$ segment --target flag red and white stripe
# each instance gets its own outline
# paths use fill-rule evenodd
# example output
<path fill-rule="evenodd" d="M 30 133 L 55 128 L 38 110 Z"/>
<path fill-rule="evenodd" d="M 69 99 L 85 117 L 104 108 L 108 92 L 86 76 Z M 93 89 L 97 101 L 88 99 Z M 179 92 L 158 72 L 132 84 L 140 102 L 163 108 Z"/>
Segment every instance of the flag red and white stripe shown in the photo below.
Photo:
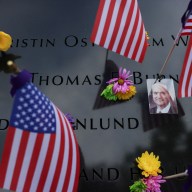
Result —
<path fill-rule="evenodd" d="M 0 167 L 0 188 L 8 189 L 19 192 L 25 192 L 29 191 L 34 192 L 34 191 L 39 192 L 57 191 L 62 192 L 73 192 L 77 191 L 78 182 L 79 178 L 79 152 L 78 145 L 75 138 L 73 131 L 70 124 L 64 115 L 52 104 L 54 109 L 56 120 L 56 133 L 46 134 L 48 133 L 38 133 L 27 131 L 13 127 L 9 127 L 6 139 L 5 144 L 4 150 Z"/>
<path fill-rule="evenodd" d="M 100 0 L 100 4 L 98 10 L 96 18 L 91 37 L 91 42 L 92 42 L 105 48 L 113 51 L 119 54 L 129 58 L 138 62 L 142 62 L 144 58 L 146 51 L 148 45 L 144 26 L 141 15 L 138 5 L 137 0 Z"/>
<path fill-rule="evenodd" d="M 182 30 L 181 34 L 182 36 L 187 35 L 192 35 L 192 16 L 191 14 L 185 23 L 185 25 Z"/>
<path fill-rule="evenodd" d="M 184 61 L 182 68 L 182 70 L 179 81 L 178 91 L 178 95 L 180 98 L 183 97 L 191 97 L 192 95 L 192 38 L 190 35 L 190 41 L 189 39 L 188 45 L 185 56 Z"/>

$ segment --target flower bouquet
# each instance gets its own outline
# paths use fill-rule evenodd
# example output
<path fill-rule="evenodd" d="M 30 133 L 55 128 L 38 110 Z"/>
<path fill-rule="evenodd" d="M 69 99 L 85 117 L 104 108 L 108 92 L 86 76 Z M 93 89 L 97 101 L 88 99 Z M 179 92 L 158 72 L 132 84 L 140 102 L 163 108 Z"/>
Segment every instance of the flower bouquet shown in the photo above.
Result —
<path fill-rule="evenodd" d="M 110 80 L 106 83 L 110 84 L 105 88 L 101 94 L 101 96 L 103 96 L 108 100 L 114 101 L 121 100 L 130 100 L 136 93 L 136 89 L 134 85 L 133 84 L 132 80 L 129 80 L 127 79 L 133 75 L 130 75 L 130 71 L 128 71 L 124 68 L 125 69 L 120 68 L 119 71 L 119 76 L 118 78 L 114 78 Z"/>
<path fill-rule="evenodd" d="M 166 182 L 166 180 L 162 179 L 162 176 L 158 174 L 161 173 L 160 166 L 161 166 L 161 162 L 159 161 L 159 157 L 154 155 L 153 152 L 149 154 L 146 150 L 146 152 L 141 154 L 143 156 L 136 158 L 136 160 L 138 164 L 138 168 L 142 170 L 142 175 L 146 176 L 145 177 L 145 178 L 138 180 L 140 181 L 135 181 L 133 185 L 131 186 L 130 187 L 130 191 L 133 192 L 161 192 L 160 188 L 162 183 Z"/>

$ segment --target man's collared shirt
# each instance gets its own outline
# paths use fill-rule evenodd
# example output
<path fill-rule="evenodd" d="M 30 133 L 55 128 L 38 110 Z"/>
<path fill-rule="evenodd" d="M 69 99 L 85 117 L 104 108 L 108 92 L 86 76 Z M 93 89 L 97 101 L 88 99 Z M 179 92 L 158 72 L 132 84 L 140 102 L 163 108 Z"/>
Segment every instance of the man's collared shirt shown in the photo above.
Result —
<path fill-rule="evenodd" d="M 171 106 L 170 102 L 164 109 L 160 109 L 157 105 L 157 109 L 156 113 L 168 113 Z"/>

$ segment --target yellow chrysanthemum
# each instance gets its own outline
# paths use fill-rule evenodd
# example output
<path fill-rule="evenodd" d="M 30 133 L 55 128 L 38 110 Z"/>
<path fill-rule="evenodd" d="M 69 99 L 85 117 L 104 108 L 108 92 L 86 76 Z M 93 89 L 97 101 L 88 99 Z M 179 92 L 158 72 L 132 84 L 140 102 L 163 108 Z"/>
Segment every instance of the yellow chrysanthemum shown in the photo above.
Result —
<path fill-rule="evenodd" d="M 0 51 L 7 51 L 10 47 L 12 43 L 12 39 L 10 35 L 5 33 L 2 31 L 0 31 Z"/>
<path fill-rule="evenodd" d="M 131 85 L 131 86 L 128 87 L 130 88 L 129 91 L 128 91 L 125 93 L 119 92 L 115 95 L 117 96 L 119 100 L 128 100 L 133 97 L 136 93 L 136 87 Z"/>
<path fill-rule="evenodd" d="M 160 174 L 161 172 L 161 170 L 159 169 L 161 165 L 161 162 L 159 160 L 159 156 L 155 157 L 155 154 L 154 156 L 153 152 L 149 154 L 147 151 L 144 153 L 142 153 L 142 156 L 137 158 L 136 157 L 137 164 L 138 162 L 138 166 L 142 171 L 143 169 L 142 175 L 144 175 L 146 177 L 151 176 L 149 175 L 153 176 L 157 176 L 159 172 Z"/>

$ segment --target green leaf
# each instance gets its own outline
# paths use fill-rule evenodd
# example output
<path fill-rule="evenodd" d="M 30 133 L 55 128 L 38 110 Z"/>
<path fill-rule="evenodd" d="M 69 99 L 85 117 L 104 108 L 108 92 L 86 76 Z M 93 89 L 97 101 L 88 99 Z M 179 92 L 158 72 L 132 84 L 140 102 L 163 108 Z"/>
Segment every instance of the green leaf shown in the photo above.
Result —
<path fill-rule="evenodd" d="M 113 88 L 113 84 L 108 85 L 106 88 L 105 88 L 101 94 L 101 96 L 104 96 L 107 100 L 111 100 L 116 101 L 118 99 L 116 95 L 114 95 L 112 88 Z"/>
<path fill-rule="evenodd" d="M 130 187 L 130 191 L 133 192 L 144 192 L 147 187 L 146 186 L 142 181 L 143 180 L 138 180 L 140 181 L 135 181 L 133 185 L 131 186 Z"/>

